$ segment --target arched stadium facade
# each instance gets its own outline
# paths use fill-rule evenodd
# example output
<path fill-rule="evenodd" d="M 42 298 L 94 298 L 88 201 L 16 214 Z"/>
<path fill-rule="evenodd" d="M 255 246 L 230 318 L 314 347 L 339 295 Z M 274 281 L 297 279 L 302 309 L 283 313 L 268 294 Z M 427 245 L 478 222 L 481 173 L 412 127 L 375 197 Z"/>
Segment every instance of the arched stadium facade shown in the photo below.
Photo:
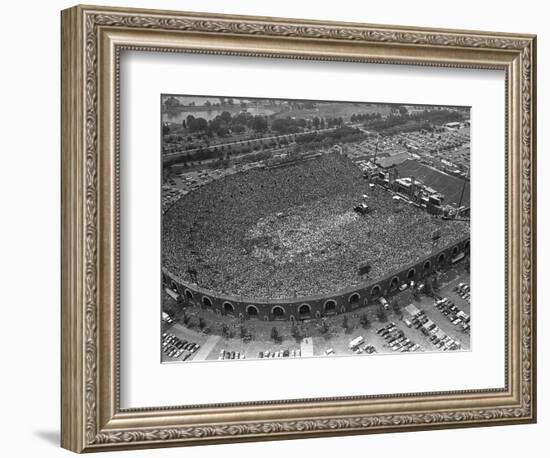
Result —
<path fill-rule="evenodd" d="M 348 312 L 376 303 L 380 297 L 394 294 L 402 284 L 420 281 L 438 269 L 444 270 L 465 257 L 470 251 L 470 240 L 469 236 L 444 247 L 436 248 L 428 255 L 380 278 L 370 280 L 363 285 L 352 287 L 326 295 L 281 299 L 250 298 L 223 295 L 182 280 L 165 268 L 163 268 L 163 286 L 177 293 L 183 306 L 199 307 L 210 311 L 215 314 L 224 314 L 246 319 L 258 319 L 267 321 L 278 320 L 304 320 Z"/>

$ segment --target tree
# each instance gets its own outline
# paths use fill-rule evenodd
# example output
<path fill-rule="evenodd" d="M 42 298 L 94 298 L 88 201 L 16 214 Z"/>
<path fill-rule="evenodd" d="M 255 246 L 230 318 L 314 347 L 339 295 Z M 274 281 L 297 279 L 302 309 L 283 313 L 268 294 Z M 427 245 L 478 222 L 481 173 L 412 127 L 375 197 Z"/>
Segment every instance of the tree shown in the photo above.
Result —
<path fill-rule="evenodd" d="M 188 115 L 185 121 L 186 123 L 187 128 L 190 128 L 190 124 L 192 124 L 195 120 L 195 118 L 192 114 Z M 182 124 L 183 126 L 183 123 Z"/>
<path fill-rule="evenodd" d="M 225 338 L 229 337 L 229 329 L 227 325 L 228 324 L 223 323 L 221 329 L 222 336 Z"/>
<path fill-rule="evenodd" d="M 225 123 L 229 123 L 231 120 L 231 114 L 227 111 L 223 111 L 220 115 L 220 117 L 221 121 Z"/>
<path fill-rule="evenodd" d="M 251 121 L 250 126 L 254 131 L 259 132 L 263 132 L 267 130 L 268 124 L 266 118 L 262 116 L 258 115 L 257 115 L 253 117 Z"/>
<path fill-rule="evenodd" d="M 184 311 L 182 316 L 182 320 L 185 325 L 187 325 L 189 322 L 191 318 L 189 314 L 188 314 Z"/>
<path fill-rule="evenodd" d="M 204 131 L 207 129 L 208 125 L 208 123 L 204 118 L 200 117 L 198 118 L 196 118 L 195 125 L 195 131 Z"/>
<path fill-rule="evenodd" d="M 387 321 L 387 316 L 383 306 L 380 305 L 377 310 L 376 314 L 378 321 L 382 322 Z"/>
<path fill-rule="evenodd" d="M 271 335 L 271 339 L 275 342 L 279 342 L 280 340 L 280 336 L 278 331 L 276 327 L 272 327 L 270 337 Z"/>
<path fill-rule="evenodd" d="M 347 333 L 351 332 L 352 328 L 347 315 L 344 315 L 342 322 L 342 327 L 345 331 Z"/>
<path fill-rule="evenodd" d="M 323 318 L 320 324 L 319 325 L 319 332 L 324 335 L 327 336 L 330 334 L 330 327 L 326 319 Z"/>
<path fill-rule="evenodd" d="M 179 100 L 172 96 L 169 96 L 164 102 L 165 107 L 169 109 L 172 108 L 176 108 L 180 106 L 181 104 Z"/>
<path fill-rule="evenodd" d="M 189 131 L 193 133 L 205 131 L 208 127 L 208 123 L 205 119 L 201 117 L 197 118 L 189 114 L 186 120 Z"/>
<path fill-rule="evenodd" d="M 394 298 L 392 302 L 392 307 L 393 311 L 398 317 L 402 317 L 403 314 L 399 304 L 398 300 Z"/>
<path fill-rule="evenodd" d="M 292 322 L 291 329 L 291 336 L 297 340 L 301 340 L 302 336 L 303 338 L 302 334 L 301 329 L 297 326 L 295 322 Z"/>
<path fill-rule="evenodd" d="M 435 292 L 439 291 L 440 286 L 440 282 L 438 277 L 436 276 L 438 275 L 434 275 L 433 278 L 432 287 Z"/>
<path fill-rule="evenodd" d="M 231 131 L 234 133 L 239 134 L 244 132 L 245 131 L 245 127 L 243 125 L 239 124 L 232 124 L 231 127 Z"/>
<path fill-rule="evenodd" d="M 433 296 L 433 292 L 432 281 L 430 277 L 428 277 L 425 282 L 424 289 L 424 293 L 429 296 Z"/>

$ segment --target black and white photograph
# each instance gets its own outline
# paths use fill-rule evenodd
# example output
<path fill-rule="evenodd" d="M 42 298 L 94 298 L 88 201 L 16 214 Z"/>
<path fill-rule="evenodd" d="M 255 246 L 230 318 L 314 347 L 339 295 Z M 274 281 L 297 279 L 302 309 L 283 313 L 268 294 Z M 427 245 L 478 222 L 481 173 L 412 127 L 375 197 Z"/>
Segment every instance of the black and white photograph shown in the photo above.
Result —
<path fill-rule="evenodd" d="M 470 107 L 246 98 L 165 94 L 161 95 L 162 129 L 162 313 L 161 362 L 227 361 L 261 359 L 355 356 L 470 350 Z"/>

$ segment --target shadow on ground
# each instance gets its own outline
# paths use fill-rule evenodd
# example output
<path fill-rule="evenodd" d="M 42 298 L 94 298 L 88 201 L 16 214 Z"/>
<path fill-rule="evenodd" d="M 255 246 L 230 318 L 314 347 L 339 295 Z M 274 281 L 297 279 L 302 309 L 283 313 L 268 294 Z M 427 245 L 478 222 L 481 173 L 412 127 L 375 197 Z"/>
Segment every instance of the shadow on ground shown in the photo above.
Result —
<path fill-rule="evenodd" d="M 60 442 L 60 435 L 59 431 L 55 431 L 51 430 L 53 431 L 35 431 L 34 434 L 38 437 L 44 441 L 53 445 L 59 446 Z"/>

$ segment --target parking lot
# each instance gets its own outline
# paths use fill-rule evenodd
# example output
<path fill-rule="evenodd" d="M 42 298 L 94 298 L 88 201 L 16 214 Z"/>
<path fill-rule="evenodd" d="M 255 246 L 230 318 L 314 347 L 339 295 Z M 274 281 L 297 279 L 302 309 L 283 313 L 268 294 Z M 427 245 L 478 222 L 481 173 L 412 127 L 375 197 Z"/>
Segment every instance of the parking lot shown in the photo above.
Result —
<path fill-rule="evenodd" d="M 162 344 L 162 362 L 168 362 L 202 360 L 206 354 L 210 353 L 209 349 L 212 347 L 212 339 L 218 340 L 219 336 L 210 336 L 188 329 L 181 324 L 176 323 L 163 329 Z"/>
<path fill-rule="evenodd" d="M 372 305 L 354 312 L 332 316 L 325 319 L 326 331 L 323 335 L 319 331 L 319 319 L 300 323 L 301 336 L 292 336 L 290 322 L 266 322 L 255 320 L 246 321 L 243 325 L 253 338 L 244 339 L 238 334 L 239 324 L 233 317 L 215 317 L 234 331 L 231 337 L 204 333 L 197 328 L 191 329 L 178 322 L 164 328 L 165 332 L 173 334 L 181 340 L 197 344 L 198 348 L 185 361 L 225 360 L 269 358 L 273 359 L 330 356 L 346 356 L 414 352 L 453 351 L 470 351 L 469 323 L 470 311 L 469 295 L 464 293 L 469 287 L 469 274 L 460 268 L 446 272 L 441 278 L 436 297 L 448 299 L 443 306 L 437 306 L 434 298 L 424 295 L 414 298 L 410 290 L 405 290 L 387 300 L 399 303 L 399 312 L 391 307 L 379 316 L 379 307 Z M 163 361 L 181 361 L 185 356 L 185 352 L 176 357 L 174 353 L 170 357 L 163 351 Z M 407 309 L 420 312 L 419 317 L 423 322 L 412 324 L 413 318 Z M 360 338 L 362 343 L 350 350 L 350 342 Z M 275 341 L 270 335 L 275 327 L 279 338 Z M 207 311 L 196 310 L 197 315 L 207 317 Z M 457 291 L 457 285 L 463 285 L 463 290 Z"/>

